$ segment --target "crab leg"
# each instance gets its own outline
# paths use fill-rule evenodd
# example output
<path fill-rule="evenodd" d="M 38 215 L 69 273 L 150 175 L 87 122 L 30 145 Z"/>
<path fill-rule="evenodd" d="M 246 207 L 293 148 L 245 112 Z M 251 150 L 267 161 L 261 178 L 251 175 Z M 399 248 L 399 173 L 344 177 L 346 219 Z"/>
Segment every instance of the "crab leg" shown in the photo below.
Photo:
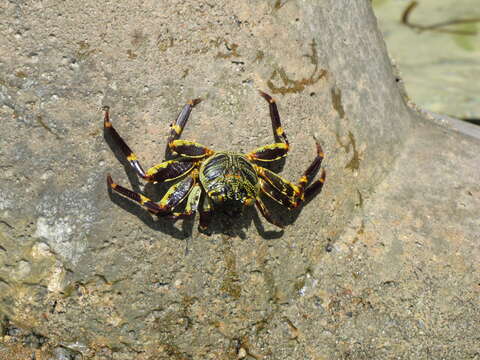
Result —
<path fill-rule="evenodd" d="M 145 172 L 139 162 L 136 156 L 126 143 L 121 137 L 111 123 L 109 115 L 109 109 L 106 105 L 104 108 L 104 129 L 108 131 L 117 145 L 125 156 L 134 170 L 136 171 L 139 176 L 148 181 L 153 182 L 161 182 L 174 180 L 190 172 L 195 167 L 195 162 L 182 161 L 174 160 L 166 161 L 152 167 Z"/>
<path fill-rule="evenodd" d="M 278 227 L 283 228 L 284 226 L 273 219 L 270 213 L 262 201 L 259 196 L 256 199 L 256 205 L 259 210 L 263 216 L 264 216 L 267 221 Z"/>
<path fill-rule="evenodd" d="M 187 174 L 194 168 L 196 164 L 195 162 L 187 161 L 169 160 L 154 166 L 146 171 L 146 179 L 154 183 L 159 182 L 165 182 L 174 180 L 179 178 Z"/>
<path fill-rule="evenodd" d="M 254 166 L 256 171 L 260 178 L 270 185 L 270 187 L 283 194 L 291 199 L 300 194 L 300 190 L 298 186 L 284 179 L 275 173 L 265 168 L 258 166 Z"/>
<path fill-rule="evenodd" d="M 208 196 L 204 196 L 202 203 L 201 209 L 199 210 L 200 214 L 199 231 L 204 233 L 207 229 L 211 221 L 212 215 L 211 217 L 212 213 L 213 210 L 209 199 Z"/>
<path fill-rule="evenodd" d="M 245 155 L 249 160 L 256 161 L 274 161 L 286 156 L 289 150 L 289 143 L 285 133 L 281 125 L 280 118 L 275 100 L 269 95 L 259 90 L 260 95 L 269 103 L 271 122 L 272 120 L 272 126 L 276 143 L 260 147 Z"/>
<path fill-rule="evenodd" d="M 278 203 L 291 209 L 294 205 L 294 197 L 290 197 L 280 191 L 276 188 L 274 187 L 268 182 L 260 178 L 259 181 L 261 190 L 269 197 Z"/>
<path fill-rule="evenodd" d="M 129 189 L 123 187 L 113 182 L 113 180 L 109 174 L 107 177 L 107 185 L 113 190 L 117 192 L 125 197 L 138 203 L 146 208 L 150 212 L 156 214 L 165 214 L 169 212 L 166 211 L 150 199 L 141 194 L 135 192 Z"/>
<path fill-rule="evenodd" d="M 326 176 L 325 170 L 322 170 L 321 178 L 317 180 L 305 189 L 304 194 L 304 201 L 307 201 L 311 199 L 314 195 L 319 193 L 322 189 L 325 182 Z"/>
<path fill-rule="evenodd" d="M 299 180 L 298 185 L 292 183 L 286 180 L 269 170 L 265 168 L 255 165 L 255 168 L 260 178 L 264 180 L 260 182 L 262 190 L 270 197 L 281 204 L 285 205 L 291 209 L 297 207 L 303 202 L 311 198 L 314 194 L 322 189 L 326 176 L 325 171 L 322 171 L 320 178 L 315 181 L 308 187 L 306 187 L 311 181 L 320 168 L 324 155 L 321 147 L 317 140 L 317 155 L 311 164 L 307 169 Z"/>
<path fill-rule="evenodd" d="M 275 100 L 269 95 L 261 91 L 259 91 L 260 94 L 269 104 L 270 115 L 274 132 L 275 142 L 282 142 L 288 145 L 289 143 L 286 135 L 281 125 L 280 118 Z"/>
<path fill-rule="evenodd" d="M 322 173 L 319 179 L 312 183 L 309 187 L 305 188 L 313 179 L 313 178 L 318 171 L 324 158 L 324 154 L 321 146 L 318 140 L 315 138 L 317 154 L 315 158 L 311 164 L 307 169 L 304 174 L 299 181 L 299 188 L 302 194 L 308 195 L 309 197 L 318 191 L 322 189 L 326 177 L 325 170 L 322 170 Z M 304 200 L 302 196 L 302 201 Z"/>
<path fill-rule="evenodd" d="M 196 173 L 189 174 L 189 176 L 172 186 L 163 197 L 158 204 L 147 197 L 114 183 L 110 175 L 107 176 L 107 184 L 111 189 L 143 206 L 152 213 L 161 216 L 170 214 L 176 206 L 178 206 L 187 196 L 196 182 Z"/>
<path fill-rule="evenodd" d="M 200 159 L 212 155 L 214 151 L 198 143 L 192 141 L 184 140 L 174 140 L 168 144 L 171 151 L 175 154 L 187 158 L 196 159 Z"/>
<path fill-rule="evenodd" d="M 200 98 L 188 101 L 181 111 L 176 120 L 171 126 L 170 134 L 167 141 L 167 146 L 165 151 L 167 155 L 170 150 L 170 143 L 179 138 L 187 122 L 189 117 L 192 110 L 197 104 L 201 102 Z"/>
<path fill-rule="evenodd" d="M 139 176 L 147 180 L 149 179 L 146 174 L 136 156 L 126 143 L 121 137 L 115 129 L 112 124 L 110 120 L 109 113 L 109 109 L 108 105 L 103 107 L 104 115 L 104 129 L 110 133 L 114 141 L 121 150 L 133 169 L 136 171 Z"/>
<path fill-rule="evenodd" d="M 261 147 L 245 155 L 249 160 L 256 161 L 263 161 L 265 162 L 270 161 L 274 161 L 286 156 L 288 152 L 289 147 L 287 143 L 276 143 Z"/>
<path fill-rule="evenodd" d="M 199 183 L 196 183 L 191 190 L 188 196 L 185 208 L 185 211 L 181 212 L 174 212 L 168 215 L 168 218 L 174 219 L 178 219 L 187 218 L 194 215 L 197 210 L 198 209 L 202 192 L 202 189 Z"/>

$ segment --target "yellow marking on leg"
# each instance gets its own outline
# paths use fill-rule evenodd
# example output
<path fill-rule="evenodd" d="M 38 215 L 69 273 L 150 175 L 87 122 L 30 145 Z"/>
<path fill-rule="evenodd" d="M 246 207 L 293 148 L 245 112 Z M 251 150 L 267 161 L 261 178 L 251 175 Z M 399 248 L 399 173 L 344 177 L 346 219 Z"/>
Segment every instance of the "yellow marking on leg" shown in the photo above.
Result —
<path fill-rule="evenodd" d="M 286 156 L 289 148 L 289 145 L 286 143 L 273 143 L 275 144 L 266 145 L 257 149 L 246 155 L 248 159 L 254 160 L 265 161 L 274 161 Z M 277 154 L 276 157 L 272 158 L 262 159 L 261 156 L 266 152 L 270 151 L 271 150 L 285 150 L 285 153 L 281 154 Z"/>
<path fill-rule="evenodd" d="M 171 199 L 178 187 L 178 182 L 177 184 L 171 187 L 164 196 L 161 200 L 160 203 L 162 206 L 166 206 L 167 205 L 169 200 Z"/>
<path fill-rule="evenodd" d="M 194 147 L 203 149 L 205 151 L 203 154 L 193 155 L 180 154 L 180 156 L 182 156 L 190 158 L 202 158 L 206 156 L 214 155 L 214 151 L 201 144 L 194 141 L 186 140 L 174 140 L 168 144 L 169 147 L 173 152 L 178 154 L 178 153 L 175 148 L 185 146 L 190 147 Z"/>
<path fill-rule="evenodd" d="M 221 203 L 221 202 L 225 201 L 225 196 L 223 195 L 214 195 L 214 192 L 210 192 L 209 194 L 208 192 L 208 197 L 214 201 L 215 202 Z"/>
<path fill-rule="evenodd" d="M 154 166 L 151 168 L 147 170 L 146 174 L 147 176 L 151 176 L 157 173 L 159 169 L 165 168 L 169 165 L 170 165 L 172 161 L 168 161 Z"/>
<path fill-rule="evenodd" d="M 105 106 L 101 109 L 104 111 L 104 127 L 108 128 L 112 127 L 112 123 L 110 122 L 109 113 L 109 106 Z"/>
<path fill-rule="evenodd" d="M 139 193 L 140 197 L 140 202 L 142 205 L 145 204 L 145 203 L 150 201 L 150 199 L 140 194 Z"/>
<path fill-rule="evenodd" d="M 149 169 L 148 169 L 146 173 L 146 176 L 149 177 L 150 177 L 158 172 L 157 168 L 153 167 Z"/>
<path fill-rule="evenodd" d="M 265 174 L 265 172 L 263 168 L 258 166 L 254 165 L 254 168 L 258 174 L 259 175 L 260 175 L 264 176 Z"/>
<path fill-rule="evenodd" d="M 299 181 L 300 182 L 298 183 L 305 184 L 308 182 L 308 179 L 305 175 L 301 177 Z"/>
<path fill-rule="evenodd" d="M 178 136 L 180 134 L 182 130 L 181 126 L 180 126 L 176 124 L 172 126 L 172 128 Z"/>
<path fill-rule="evenodd" d="M 130 161 L 136 161 L 137 159 L 136 155 L 133 153 L 131 153 L 131 154 L 127 156 L 127 160 Z"/>
<path fill-rule="evenodd" d="M 282 136 L 284 133 L 284 131 L 282 127 L 278 127 L 276 130 L 276 134 L 279 136 Z"/>
<path fill-rule="evenodd" d="M 117 187 L 117 184 L 113 183 L 111 183 L 110 186 L 113 190 L 114 189 Z"/>
<path fill-rule="evenodd" d="M 266 145 L 258 149 L 258 151 L 262 151 L 274 149 L 288 149 L 288 147 L 289 145 L 285 143 L 276 143 L 272 144 Z"/>
<path fill-rule="evenodd" d="M 245 206 L 252 206 L 255 200 L 254 198 L 248 198 L 243 201 L 245 202 L 243 202 Z"/>
<path fill-rule="evenodd" d="M 294 190 L 296 196 L 297 196 L 302 193 L 298 187 L 299 186 L 297 186 L 293 184 L 292 183 Z"/>
<path fill-rule="evenodd" d="M 169 143 L 169 146 L 172 147 L 186 145 L 191 145 L 192 143 L 191 141 L 185 140 L 178 140 L 178 139 Z"/>

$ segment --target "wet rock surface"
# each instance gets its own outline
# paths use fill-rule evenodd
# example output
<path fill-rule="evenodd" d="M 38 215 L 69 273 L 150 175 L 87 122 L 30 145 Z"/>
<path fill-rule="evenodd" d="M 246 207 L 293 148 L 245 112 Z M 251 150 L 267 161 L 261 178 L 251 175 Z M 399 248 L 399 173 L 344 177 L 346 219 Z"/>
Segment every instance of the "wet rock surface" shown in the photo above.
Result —
<path fill-rule="evenodd" d="M 478 267 L 478 226 L 471 216 L 479 206 L 477 143 L 417 118 L 407 109 L 396 86 L 368 1 L 345 4 L 334 0 L 315 5 L 277 2 L 184 2 L 174 5 L 151 3 L 140 5 L 84 3 L 7 3 L 4 8 L 5 22 L 1 24 L 1 57 L 0 214 L 0 308 L 3 318 L 0 351 L 12 358 L 81 359 L 231 359 L 370 358 L 429 357 L 465 358 L 478 356 Z M 103 136 L 101 106 L 110 105 L 113 123 L 144 164 L 152 165 L 162 161 L 169 125 L 188 98 L 205 98 L 194 110 L 183 136 L 219 150 L 248 151 L 273 141 L 267 105 L 255 89 L 267 91 L 277 99 L 282 122 L 293 148 L 280 174 L 293 181 L 299 178 L 314 156 L 313 134 L 317 134 L 326 152 L 327 181 L 323 192 L 300 211 L 289 213 L 271 203 L 272 212 L 288 225 L 282 233 L 250 208 L 240 220 L 216 216 L 209 236 L 198 233 L 195 221 L 175 222 L 154 218 L 135 204 L 107 192 L 105 178 L 109 172 L 118 183 L 159 199 L 164 186 L 144 186 L 119 157 L 118 150 Z"/>

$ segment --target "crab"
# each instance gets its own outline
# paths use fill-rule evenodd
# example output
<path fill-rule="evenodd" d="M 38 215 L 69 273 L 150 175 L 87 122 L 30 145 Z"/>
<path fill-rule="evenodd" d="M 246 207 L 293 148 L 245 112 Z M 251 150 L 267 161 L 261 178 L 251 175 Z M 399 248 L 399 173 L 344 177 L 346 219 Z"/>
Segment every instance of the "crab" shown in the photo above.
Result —
<path fill-rule="evenodd" d="M 297 184 L 291 183 L 265 167 L 267 163 L 278 160 L 286 156 L 289 150 L 289 142 L 281 125 L 279 113 L 275 100 L 269 94 L 259 91 L 260 95 L 268 102 L 275 143 L 263 146 L 245 154 L 227 151 L 215 151 L 197 142 L 179 139 L 193 108 L 200 103 L 201 99 L 189 100 L 172 125 L 167 143 L 166 155 L 173 155 L 173 159 L 163 161 L 145 171 L 136 156 L 112 125 L 109 114 L 109 107 L 104 106 L 104 131 L 110 134 L 114 144 L 119 148 L 137 175 L 148 182 L 155 183 L 173 182 L 172 185 L 158 203 L 143 195 L 115 183 L 108 173 L 107 184 L 110 189 L 139 204 L 155 215 L 172 219 L 190 218 L 198 211 L 200 215 L 199 228 L 200 232 L 206 232 L 214 210 L 221 210 L 231 216 L 239 216 L 245 207 L 256 206 L 267 221 L 281 228 L 285 227 L 275 219 L 265 205 L 263 196 L 267 196 L 290 210 L 299 207 L 321 191 L 327 177 L 324 168 L 319 178 L 311 182 L 321 166 L 324 155 L 322 148 L 316 137 L 316 156 L 299 180 Z M 181 204 L 186 204 L 181 211 L 177 211 Z"/>

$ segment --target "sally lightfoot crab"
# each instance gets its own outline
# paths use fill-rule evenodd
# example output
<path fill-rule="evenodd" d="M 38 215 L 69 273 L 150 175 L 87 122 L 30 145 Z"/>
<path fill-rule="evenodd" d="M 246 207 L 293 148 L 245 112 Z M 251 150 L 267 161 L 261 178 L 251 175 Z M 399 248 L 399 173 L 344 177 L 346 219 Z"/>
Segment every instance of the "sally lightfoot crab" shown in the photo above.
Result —
<path fill-rule="evenodd" d="M 114 128 L 110 120 L 108 107 L 104 107 L 104 128 L 110 135 L 137 174 L 146 181 L 154 183 L 172 182 L 173 183 L 161 200 L 157 203 L 145 196 L 114 183 L 110 175 L 107 176 L 108 186 L 116 192 L 140 204 L 153 214 L 173 219 L 186 218 L 194 215 L 198 211 L 200 215 L 199 231 L 206 231 L 214 209 L 220 209 L 232 216 L 238 216 L 245 206 L 256 205 L 262 215 L 271 223 L 279 227 L 284 227 L 273 218 L 261 198 L 265 195 L 289 209 L 296 208 L 322 190 L 326 175 L 323 169 L 319 178 L 312 182 L 313 178 L 318 171 L 324 156 L 320 143 L 316 140 L 316 157 L 295 185 L 263 166 L 266 163 L 281 159 L 287 155 L 289 148 L 287 136 L 282 128 L 276 102 L 270 95 L 260 91 L 261 96 L 269 103 L 270 115 L 276 143 L 260 147 L 249 153 L 243 154 L 226 151 L 215 151 L 205 146 L 193 141 L 179 139 L 192 110 L 201 100 L 195 99 L 188 102 L 183 108 L 176 120 L 171 126 L 166 152 L 174 155 L 175 159 L 165 161 L 145 171 L 136 156 Z M 178 212 L 177 208 L 186 200 L 184 209 Z"/>

